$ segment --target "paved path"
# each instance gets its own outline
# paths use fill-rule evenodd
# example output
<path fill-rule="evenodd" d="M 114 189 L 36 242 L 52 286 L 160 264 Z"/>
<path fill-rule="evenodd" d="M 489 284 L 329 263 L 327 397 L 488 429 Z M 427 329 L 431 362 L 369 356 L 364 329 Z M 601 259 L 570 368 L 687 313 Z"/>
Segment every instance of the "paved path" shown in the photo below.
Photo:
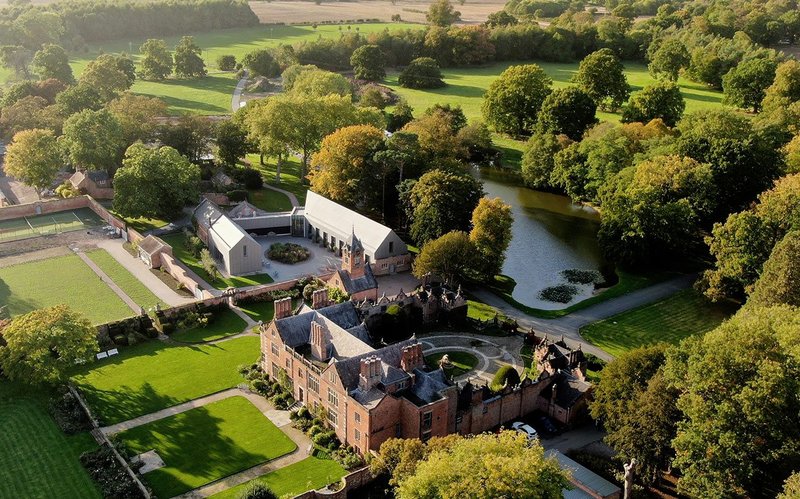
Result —
<path fill-rule="evenodd" d="M 293 207 L 297 207 L 301 206 L 295 194 L 286 190 L 273 186 L 269 184 L 265 183 L 263 187 L 286 195 L 289 199 Z"/>
<path fill-rule="evenodd" d="M 523 371 L 524 363 L 519 353 L 524 342 L 520 336 L 496 337 L 488 338 L 484 335 L 465 333 L 454 334 L 450 333 L 433 333 L 419 335 L 419 339 L 422 344 L 425 356 L 444 351 L 463 351 L 479 357 L 479 364 L 472 370 L 467 373 L 455 378 L 459 382 L 478 376 L 490 381 L 501 366 L 508 364 L 514 365 L 518 371 Z"/>
<path fill-rule="evenodd" d="M 232 111 L 235 112 L 241 107 L 241 95 L 247 83 L 248 79 L 248 73 L 245 69 L 243 78 L 239 80 L 235 88 L 232 96 L 231 105 Z"/>
<path fill-rule="evenodd" d="M 75 252 L 98 276 L 102 281 L 106 283 L 113 292 L 117 294 L 130 309 L 138 315 L 142 313 L 142 308 L 133 300 L 101 269 L 84 253 L 76 250 Z"/>
<path fill-rule="evenodd" d="M 500 310 L 507 316 L 516 320 L 521 326 L 532 329 L 540 333 L 564 337 L 567 343 L 574 347 L 580 345 L 583 350 L 606 360 L 613 359 L 612 355 L 586 341 L 580 334 L 580 328 L 584 326 L 629 310 L 661 300 L 683 289 L 689 288 L 697 278 L 696 274 L 681 276 L 599 303 L 557 319 L 544 319 L 531 316 L 515 308 L 488 290 L 479 289 L 471 291 L 478 299 Z"/>
<path fill-rule="evenodd" d="M 120 239 L 111 239 L 98 242 L 97 246 L 105 250 L 119 263 L 130 272 L 157 297 L 162 302 L 172 307 L 194 302 L 194 298 L 186 297 L 180 295 L 157 277 L 151 271 L 143 261 L 132 256 L 123 246 L 123 241 Z"/>

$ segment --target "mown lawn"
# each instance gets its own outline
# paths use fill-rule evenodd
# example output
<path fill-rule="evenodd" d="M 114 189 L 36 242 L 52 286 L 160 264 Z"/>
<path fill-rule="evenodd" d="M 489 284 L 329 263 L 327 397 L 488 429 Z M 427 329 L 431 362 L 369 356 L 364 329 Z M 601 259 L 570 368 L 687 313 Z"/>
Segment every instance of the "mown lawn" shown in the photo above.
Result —
<path fill-rule="evenodd" d="M 244 304 L 237 304 L 237 307 L 255 321 L 259 321 L 266 323 L 272 320 L 274 316 L 274 301 L 263 301 Z"/>
<path fill-rule="evenodd" d="M 198 343 L 212 341 L 243 332 L 248 324 L 238 315 L 229 309 L 226 309 L 221 312 L 215 313 L 212 320 L 205 327 L 200 326 L 185 330 L 179 331 L 171 335 L 171 338 L 177 341 L 187 343 Z"/>
<path fill-rule="evenodd" d="M 166 305 L 157 298 L 143 283 L 124 267 L 111 255 L 105 250 L 99 249 L 85 253 L 104 272 L 132 299 L 140 306 L 146 310 L 154 308 L 157 304 L 162 305 Z"/>
<path fill-rule="evenodd" d="M 665 342 L 674 344 L 691 335 L 702 333 L 714 328 L 733 313 L 736 309 L 730 304 L 715 304 L 708 302 L 699 292 L 689 289 L 677 293 L 659 302 L 641 307 L 586 326 L 580 330 L 583 337 L 612 355 L 617 356 L 631 349 L 660 342 Z"/>
<path fill-rule="evenodd" d="M 467 301 L 468 308 L 467 315 L 470 318 L 481 321 L 486 321 L 493 320 L 496 316 L 499 320 L 503 320 L 505 316 L 495 308 L 489 305 L 469 298 Z"/>
<path fill-rule="evenodd" d="M 249 202 L 255 206 L 267 212 L 274 212 L 291 211 L 293 207 L 291 202 L 288 196 L 280 192 L 265 188 L 258 190 L 249 190 Z"/>
<path fill-rule="evenodd" d="M 79 454 L 97 448 L 94 440 L 87 432 L 69 437 L 58 428 L 48 413 L 49 393 L 6 381 L 1 381 L 0 386 L 0 486 L 0 498 L 101 498 L 102 496 L 79 462 Z"/>
<path fill-rule="evenodd" d="M 124 221 L 128 226 L 141 233 L 151 230 L 163 227 L 169 224 L 169 221 L 156 218 L 147 218 L 143 217 L 137 218 L 126 218 L 121 216 L 117 213 L 112 211 L 113 214 Z"/>
<path fill-rule="evenodd" d="M 295 496 L 309 490 L 317 490 L 329 484 L 337 482 L 348 473 L 336 461 L 329 459 L 322 459 L 312 456 L 298 462 L 274 471 L 241 485 L 231 488 L 210 497 L 217 499 L 239 499 L 243 491 L 255 482 L 264 484 L 278 497 Z"/>
<path fill-rule="evenodd" d="M 133 312 L 76 254 L 62 256 L 0 268 L 0 304 L 6 305 L 11 316 L 23 314 L 33 310 L 64 303 L 83 314 L 95 325 L 132 316 Z"/>
<path fill-rule="evenodd" d="M 284 159 L 281 169 L 281 181 L 277 182 L 276 175 L 277 171 L 275 158 L 265 158 L 265 164 L 261 166 L 259 155 L 255 154 L 249 154 L 247 159 L 251 166 L 261 172 L 264 177 L 265 182 L 271 185 L 295 194 L 300 204 L 304 205 L 308 189 L 308 185 L 302 184 L 301 173 L 301 159 L 294 156 Z"/>
<path fill-rule="evenodd" d="M 259 337 L 243 337 L 213 345 L 171 346 L 160 341 L 151 341 L 123 349 L 119 355 L 96 362 L 79 370 L 72 378 L 82 391 L 90 405 L 106 425 L 127 420 L 235 386 L 243 380 L 237 370 L 240 365 L 254 362 L 259 356 Z"/>
<path fill-rule="evenodd" d="M 177 258 L 204 280 L 218 289 L 225 289 L 229 287 L 242 287 L 273 282 L 273 279 L 267 273 L 244 276 L 221 277 L 214 279 L 204 270 L 198 258 L 196 258 L 188 251 L 184 245 L 184 237 L 182 233 L 175 233 L 162 236 L 160 238 L 173 247 L 173 255 Z"/>
<path fill-rule="evenodd" d="M 493 80 L 497 78 L 503 70 L 512 65 L 527 64 L 538 64 L 553 80 L 553 88 L 561 88 L 571 85 L 570 81 L 577 69 L 579 63 L 557 63 L 538 61 L 516 61 L 490 64 L 486 66 L 465 68 L 447 68 L 442 71 L 447 86 L 439 89 L 417 90 L 400 87 L 397 81 L 398 71 L 390 72 L 384 83 L 394 90 L 408 102 L 418 116 L 426 109 L 437 103 L 447 103 L 461 105 L 467 118 L 471 121 L 482 120 L 481 107 L 484 93 Z M 708 88 L 703 85 L 681 78 L 677 82 L 686 101 L 686 112 L 709 108 L 721 107 L 722 93 Z M 648 73 L 646 65 L 625 61 L 626 74 L 633 93 L 656 81 Z M 518 166 L 524 146 L 523 142 L 496 135 L 495 144 L 502 149 L 508 166 Z M 598 112 L 598 120 L 620 121 L 620 113 Z"/>
<path fill-rule="evenodd" d="M 435 369 L 439 367 L 439 361 L 444 355 L 448 355 L 448 359 L 452 367 L 445 369 L 445 373 L 449 376 L 459 376 L 474 369 L 478 362 L 478 358 L 470 353 L 459 351 L 447 351 L 445 352 L 439 352 L 425 357 L 425 361 L 428 366 Z"/>
<path fill-rule="evenodd" d="M 296 445 L 246 398 L 236 396 L 122 432 L 118 436 L 135 455 L 155 449 L 164 462 L 166 466 L 142 475 L 158 497 L 172 497 L 245 469 L 286 454 L 296 449 Z"/>

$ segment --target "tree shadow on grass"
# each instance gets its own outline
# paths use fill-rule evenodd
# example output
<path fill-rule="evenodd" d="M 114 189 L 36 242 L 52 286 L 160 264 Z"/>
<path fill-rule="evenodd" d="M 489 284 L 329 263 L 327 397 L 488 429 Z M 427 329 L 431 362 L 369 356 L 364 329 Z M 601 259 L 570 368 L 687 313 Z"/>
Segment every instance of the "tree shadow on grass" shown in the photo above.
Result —
<path fill-rule="evenodd" d="M 101 426 L 114 424 L 132 419 L 139 416 L 177 405 L 183 402 L 172 397 L 159 393 L 150 383 L 146 383 L 138 389 L 129 388 L 124 386 L 114 390 L 103 390 L 87 385 L 80 385 L 80 389 Z"/>
<path fill-rule="evenodd" d="M 238 401 L 230 399 L 209 406 L 201 407 L 121 433 L 119 436 L 133 453 L 140 453 L 155 449 L 164 462 L 165 467 L 143 475 L 159 497 L 171 497 L 261 463 L 273 457 L 265 453 L 254 453 L 244 449 L 230 436 L 231 432 L 242 431 L 239 413 L 233 410 Z M 231 426 L 240 423 L 238 428 Z M 226 420 L 227 415 L 234 416 Z"/>

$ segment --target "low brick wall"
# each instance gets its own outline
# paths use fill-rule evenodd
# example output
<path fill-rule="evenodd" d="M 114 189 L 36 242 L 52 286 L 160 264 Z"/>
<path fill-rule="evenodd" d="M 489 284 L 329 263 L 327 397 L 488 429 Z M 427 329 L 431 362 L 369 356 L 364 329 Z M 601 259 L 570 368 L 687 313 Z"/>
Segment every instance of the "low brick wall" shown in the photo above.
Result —
<path fill-rule="evenodd" d="M 179 265 L 174 257 L 166 252 L 161 252 L 161 268 L 163 269 L 197 298 L 203 297 L 204 292 L 198 283 L 193 279 L 189 275 L 183 267 Z"/>
<path fill-rule="evenodd" d="M 75 209 L 90 207 L 90 196 L 79 196 L 72 198 L 49 200 L 23 204 L 8 206 L 0 208 L 0 220 L 5 220 L 17 218 L 25 216 L 34 216 L 40 214 L 46 214 Z"/>
<path fill-rule="evenodd" d="M 344 485 L 340 490 L 335 491 L 331 491 L 326 488 L 314 491 L 308 491 L 302 494 L 295 496 L 294 499 L 346 499 L 349 491 L 359 488 L 372 482 L 374 478 L 368 466 L 354 471 L 342 478 Z"/>

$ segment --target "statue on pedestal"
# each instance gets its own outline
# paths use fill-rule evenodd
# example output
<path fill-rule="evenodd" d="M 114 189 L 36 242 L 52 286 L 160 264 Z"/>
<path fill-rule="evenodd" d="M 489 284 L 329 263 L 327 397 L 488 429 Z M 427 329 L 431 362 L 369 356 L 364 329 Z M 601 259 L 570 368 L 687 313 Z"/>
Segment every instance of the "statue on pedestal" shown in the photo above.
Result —
<path fill-rule="evenodd" d="M 624 499 L 629 499 L 632 497 L 633 485 L 634 481 L 635 469 L 637 462 L 635 458 L 632 458 L 630 462 L 623 465 L 624 467 Z"/>

